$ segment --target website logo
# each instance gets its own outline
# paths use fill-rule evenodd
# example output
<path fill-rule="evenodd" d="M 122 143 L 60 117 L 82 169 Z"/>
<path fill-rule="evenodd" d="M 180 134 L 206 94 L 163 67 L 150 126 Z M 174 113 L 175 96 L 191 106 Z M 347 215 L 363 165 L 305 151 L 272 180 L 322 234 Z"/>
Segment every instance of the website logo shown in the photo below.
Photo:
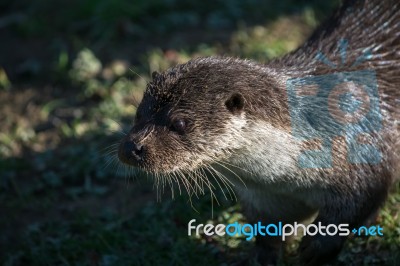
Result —
<path fill-rule="evenodd" d="M 369 136 L 381 130 L 382 120 L 379 104 L 378 86 L 375 71 L 368 69 L 349 72 L 335 72 L 327 75 L 311 76 L 289 79 L 286 84 L 288 95 L 289 110 L 291 119 L 292 133 L 295 138 L 300 141 L 320 141 L 320 148 L 315 150 L 306 150 L 302 152 L 298 159 L 299 166 L 303 168 L 332 168 L 332 138 L 341 136 L 345 137 L 347 149 L 347 162 L 354 164 L 367 163 L 376 164 L 381 161 L 381 153 L 374 143 L 364 143 L 359 140 L 361 136 Z M 346 62 L 346 55 L 347 41 L 342 39 L 339 43 L 339 51 L 342 59 L 340 65 L 336 65 L 320 52 L 316 59 L 333 68 L 341 68 Z M 356 66 L 371 57 L 370 52 L 366 51 L 363 55 L 358 58 L 352 66 Z"/>
<path fill-rule="evenodd" d="M 367 227 L 363 226 L 349 230 L 349 224 L 334 224 L 322 225 L 322 223 L 305 225 L 300 223 L 295 222 L 294 224 L 283 224 L 282 222 L 266 224 L 260 222 L 253 224 L 242 224 L 237 222 L 228 224 L 229 225 L 221 224 L 214 225 L 212 224 L 201 224 L 195 225 L 196 220 L 192 219 L 188 224 L 188 235 L 190 236 L 193 234 L 199 236 L 200 234 L 204 234 L 208 236 L 218 235 L 219 236 L 223 236 L 227 235 L 232 237 L 239 236 L 244 236 L 248 242 L 256 236 L 273 236 L 280 237 L 284 242 L 288 236 L 297 236 L 298 234 L 314 236 L 318 234 L 324 236 L 332 236 L 336 235 L 343 236 L 347 236 L 352 233 L 359 236 L 383 236 L 383 229 L 380 225 Z"/>

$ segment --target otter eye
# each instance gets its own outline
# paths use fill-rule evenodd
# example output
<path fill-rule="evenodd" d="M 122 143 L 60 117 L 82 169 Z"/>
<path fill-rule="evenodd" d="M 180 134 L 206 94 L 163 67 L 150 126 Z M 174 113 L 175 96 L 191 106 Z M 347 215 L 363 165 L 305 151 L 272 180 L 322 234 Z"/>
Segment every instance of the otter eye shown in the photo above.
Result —
<path fill-rule="evenodd" d="M 173 120 L 170 127 L 170 130 L 178 133 L 179 134 L 184 134 L 184 133 L 186 129 L 186 121 L 182 119 L 175 119 L 177 120 Z"/>

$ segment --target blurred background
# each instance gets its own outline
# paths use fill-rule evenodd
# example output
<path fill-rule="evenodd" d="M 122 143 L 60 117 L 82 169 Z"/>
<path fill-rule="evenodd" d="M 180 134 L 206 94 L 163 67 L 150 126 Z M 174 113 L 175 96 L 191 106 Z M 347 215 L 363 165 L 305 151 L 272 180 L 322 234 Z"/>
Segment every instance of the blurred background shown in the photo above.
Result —
<path fill-rule="evenodd" d="M 229 265 L 236 261 L 256 265 L 249 252 L 254 244 L 241 238 L 187 237 L 187 223 L 193 218 L 199 223 L 226 223 L 244 220 L 240 207 L 234 200 L 225 200 L 221 191 L 216 194 L 218 202 L 208 194 L 190 200 L 187 195 L 175 195 L 174 200 L 168 190 L 158 197 L 151 178 L 141 177 L 126 171 L 116 163 L 113 147 L 132 123 L 135 112 L 134 102 L 140 98 L 152 71 L 162 71 L 171 66 L 199 56 L 224 55 L 255 59 L 264 62 L 296 48 L 338 5 L 338 1 L 297 0 L 201 1 L 157 0 L 68 0 L 1 1 L 0 6 L 0 262 L 4 265 Z M 358 237 L 349 241 L 339 258 L 339 265 L 396 265 L 400 260 L 400 193 L 398 187 L 376 220 L 384 229 L 384 237 Z M 295 263 L 295 242 L 282 265 Z"/>

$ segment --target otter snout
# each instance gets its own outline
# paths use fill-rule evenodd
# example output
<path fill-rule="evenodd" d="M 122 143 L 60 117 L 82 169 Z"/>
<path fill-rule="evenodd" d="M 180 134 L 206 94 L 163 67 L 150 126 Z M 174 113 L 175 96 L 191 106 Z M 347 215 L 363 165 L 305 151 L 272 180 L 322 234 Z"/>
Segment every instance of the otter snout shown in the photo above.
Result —
<path fill-rule="evenodd" d="M 132 140 L 126 140 L 122 141 L 119 147 L 118 156 L 120 160 L 124 163 L 131 165 L 138 166 L 143 160 L 144 154 L 144 150 L 143 145 L 139 144 Z"/>

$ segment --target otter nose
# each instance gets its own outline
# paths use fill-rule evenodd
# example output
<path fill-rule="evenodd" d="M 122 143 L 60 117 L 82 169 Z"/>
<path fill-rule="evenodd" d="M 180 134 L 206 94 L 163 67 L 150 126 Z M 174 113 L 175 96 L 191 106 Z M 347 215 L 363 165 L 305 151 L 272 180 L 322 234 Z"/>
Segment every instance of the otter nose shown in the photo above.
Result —
<path fill-rule="evenodd" d="M 136 143 L 132 141 L 126 141 L 120 146 L 119 155 L 119 156 L 122 161 L 129 162 L 140 162 L 143 158 L 144 150 L 142 145 L 138 143 Z"/>

